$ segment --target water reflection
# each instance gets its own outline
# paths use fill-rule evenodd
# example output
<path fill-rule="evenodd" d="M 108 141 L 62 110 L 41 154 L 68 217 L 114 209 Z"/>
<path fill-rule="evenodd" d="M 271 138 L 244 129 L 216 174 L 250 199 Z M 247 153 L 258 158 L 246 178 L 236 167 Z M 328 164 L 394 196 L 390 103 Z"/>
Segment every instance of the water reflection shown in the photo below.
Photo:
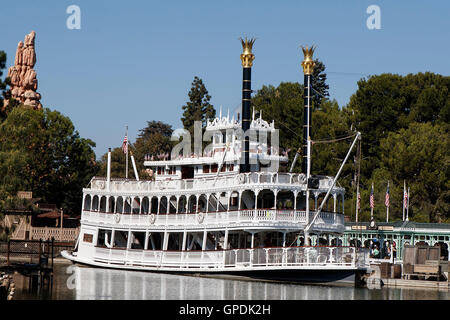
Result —
<path fill-rule="evenodd" d="M 28 293 L 23 289 L 17 292 L 15 299 L 42 299 L 113 300 L 158 300 L 162 299 L 181 300 L 189 299 L 198 300 L 209 300 L 213 299 L 226 300 L 240 299 L 245 300 L 352 300 L 396 300 L 439 299 L 448 300 L 450 296 L 448 291 L 413 289 L 389 289 L 371 290 L 363 288 L 287 284 L 199 277 L 170 274 L 81 267 L 74 265 L 57 265 L 55 269 L 54 287 L 50 296 L 38 296 Z"/>

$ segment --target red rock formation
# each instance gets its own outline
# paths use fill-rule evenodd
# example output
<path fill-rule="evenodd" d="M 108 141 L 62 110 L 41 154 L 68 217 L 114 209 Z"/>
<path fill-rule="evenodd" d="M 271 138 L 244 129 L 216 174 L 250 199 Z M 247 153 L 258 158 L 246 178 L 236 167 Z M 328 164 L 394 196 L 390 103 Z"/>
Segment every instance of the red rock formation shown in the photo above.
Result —
<path fill-rule="evenodd" d="M 36 92 L 38 85 L 37 74 L 33 68 L 36 62 L 35 43 L 35 38 L 36 34 L 33 30 L 31 33 L 25 36 L 25 42 L 20 41 L 17 47 L 14 66 L 10 67 L 8 71 L 8 76 L 11 80 L 10 94 L 12 98 L 18 101 L 22 104 L 33 107 L 35 109 L 41 109 L 42 107 L 40 102 L 41 96 L 40 94 Z M 8 105 L 9 101 L 5 100 L 4 103 L 3 110 Z"/>

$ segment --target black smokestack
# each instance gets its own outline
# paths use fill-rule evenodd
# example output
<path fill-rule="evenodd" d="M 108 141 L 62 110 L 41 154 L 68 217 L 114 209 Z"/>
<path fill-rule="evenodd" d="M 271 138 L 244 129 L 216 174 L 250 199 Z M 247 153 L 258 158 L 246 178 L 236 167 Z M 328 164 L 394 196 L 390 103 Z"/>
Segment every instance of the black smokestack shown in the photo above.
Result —
<path fill-rule="evenodd" d="M 251 105 L 251 71 L 252 63 L 254 59 L 254 55 L 252 53 L 252 47 L 256 39 L 247 39 L 243 40 L 241 37 L 241 41 L 243 48 L 243 52 L 240 57 L 242 62 L 243 70 L 242 100 L 242 129 L 244 133 L 247 133 L 250 128 L 251 120 L 251 111 L 250 113 Z M 244 136 L 244 147 L 242 153 L 243 162 L 241 159 L 240 170 L 241 173 L 250 172 L 249 149 L 250 143 L 248 134 Z"/>
<path fill-rule="evenodd" d="M 308 140 L 311 136 L 312 112 L 311 104 L 312 84 L 312 74 L 314 69 L 315 63 L 312 59 L 315 48 L 313 45 L 311 48 L 305 47 L 307 48 L 302 47 L 304 55 L 304 60 L 301 65 L 302 65 L 304 73 L 304 110 L 303 137 L 303 152 L 302 171 L 306 174 L 308 170 L 308 158 L 307 160 L 308 152 Z"/>

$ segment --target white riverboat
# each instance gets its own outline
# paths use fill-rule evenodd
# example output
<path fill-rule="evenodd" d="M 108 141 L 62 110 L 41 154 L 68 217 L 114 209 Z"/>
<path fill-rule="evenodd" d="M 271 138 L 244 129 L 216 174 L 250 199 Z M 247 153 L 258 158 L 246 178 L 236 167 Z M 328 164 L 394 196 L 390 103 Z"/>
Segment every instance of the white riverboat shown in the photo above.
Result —
<path fill-rule="evenodd" d="M 140 180 L 136 172 L 136 179 L 118 179 L 110 177 L 110 162 L 107 177 L 93 177 L 88 188 L 83 189 L 83 202 L 80 234 L 74 250 L 62 252 L 64 257 L 78 263 L 109 268 L 186 273 L 232 274 L 256 278 L 327 282 L 344 279 L 366 271 L 370 264 L 367 249 L 342 246 L 338 238 L 344 232 L 344 189 L 335 185 L 338 177 L 311 176 L 308 167 L 305 173 L 297 173 L 274 171 L 272 164 L 287 164 L 287 154 L 280 154 L 276 145 L 272 145 L 269 138 L 264 141 L 251 141 L 239 134 L 240 129 L 250 129 L 258 136 L 276 136 L 275 124 L 263 120 L 261 116 L 249 116 L 249 104 L 243 102 L 250 82 L 243 58 L 244 74 L 242 118 L 221 115 L 207 122 L 205 131 L 213 138 L 209 149 L 198 156 L 177 155 L 169 160 L 146 160 L 143 165 L 154 173 L 150 180 Z M 309 97 L 305 103 L 310 112 Z M 309 96 L 309 85 L 305 93 Z"/>

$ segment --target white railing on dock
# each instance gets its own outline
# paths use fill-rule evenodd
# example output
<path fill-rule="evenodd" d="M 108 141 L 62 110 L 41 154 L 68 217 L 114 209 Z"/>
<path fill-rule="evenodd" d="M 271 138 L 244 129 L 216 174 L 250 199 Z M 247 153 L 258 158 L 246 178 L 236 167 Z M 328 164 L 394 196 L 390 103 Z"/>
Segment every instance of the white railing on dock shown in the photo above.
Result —
<path fill-rule="evenodd" d="M 57 241 L 76 241 L 79 233 L 80 227 L 74 228 L 68 228 L 46 227 L 31 227 L 31 239 L 38 240 L 40 239 L 45 240 L 49 240 L 53 238 Z"/>
<path fill-rule="evenodd" d="M 274 268 L 299 267 L 316 269 L 325 268 L 348 268 L 363 269 L 369 267 L 369 250 L 364 248 L 344 247 L 295 247 L 273 248 L 238 249 L 210 251 L 163 251 L 112 249 L 96 246 L 94 260 L 99 262 L 147 267 L 168 268 L 176 268 L 181 269 L 185 268 L 206 269 L 216 268 L 220 269 L 241 268 Z"/>
<path fill-rule="evenodd" d="M 305 225 L 307 222 L 306 212 L 297 210 L 253 209 L 249 210 L 243 210 L 202 213 L 202 220 L 198 213 L 178 214 L 120 214 L 106 213 L 91 211 L 83 211 L 81 222 L 100 224 L 119 226 L 133 227 L 166 226 L 208 225 L 208 226 L 226 223 L 258 223 L 262 222 L 273 223 L 293 223 L 301 225 Z M 314 227 L 330 230 L 344 229 L 344 215 L 337 213 L 321 212 L 315 223 Z M 311 220 L 315 212 L 310 212 L 310 218 Z"/>

